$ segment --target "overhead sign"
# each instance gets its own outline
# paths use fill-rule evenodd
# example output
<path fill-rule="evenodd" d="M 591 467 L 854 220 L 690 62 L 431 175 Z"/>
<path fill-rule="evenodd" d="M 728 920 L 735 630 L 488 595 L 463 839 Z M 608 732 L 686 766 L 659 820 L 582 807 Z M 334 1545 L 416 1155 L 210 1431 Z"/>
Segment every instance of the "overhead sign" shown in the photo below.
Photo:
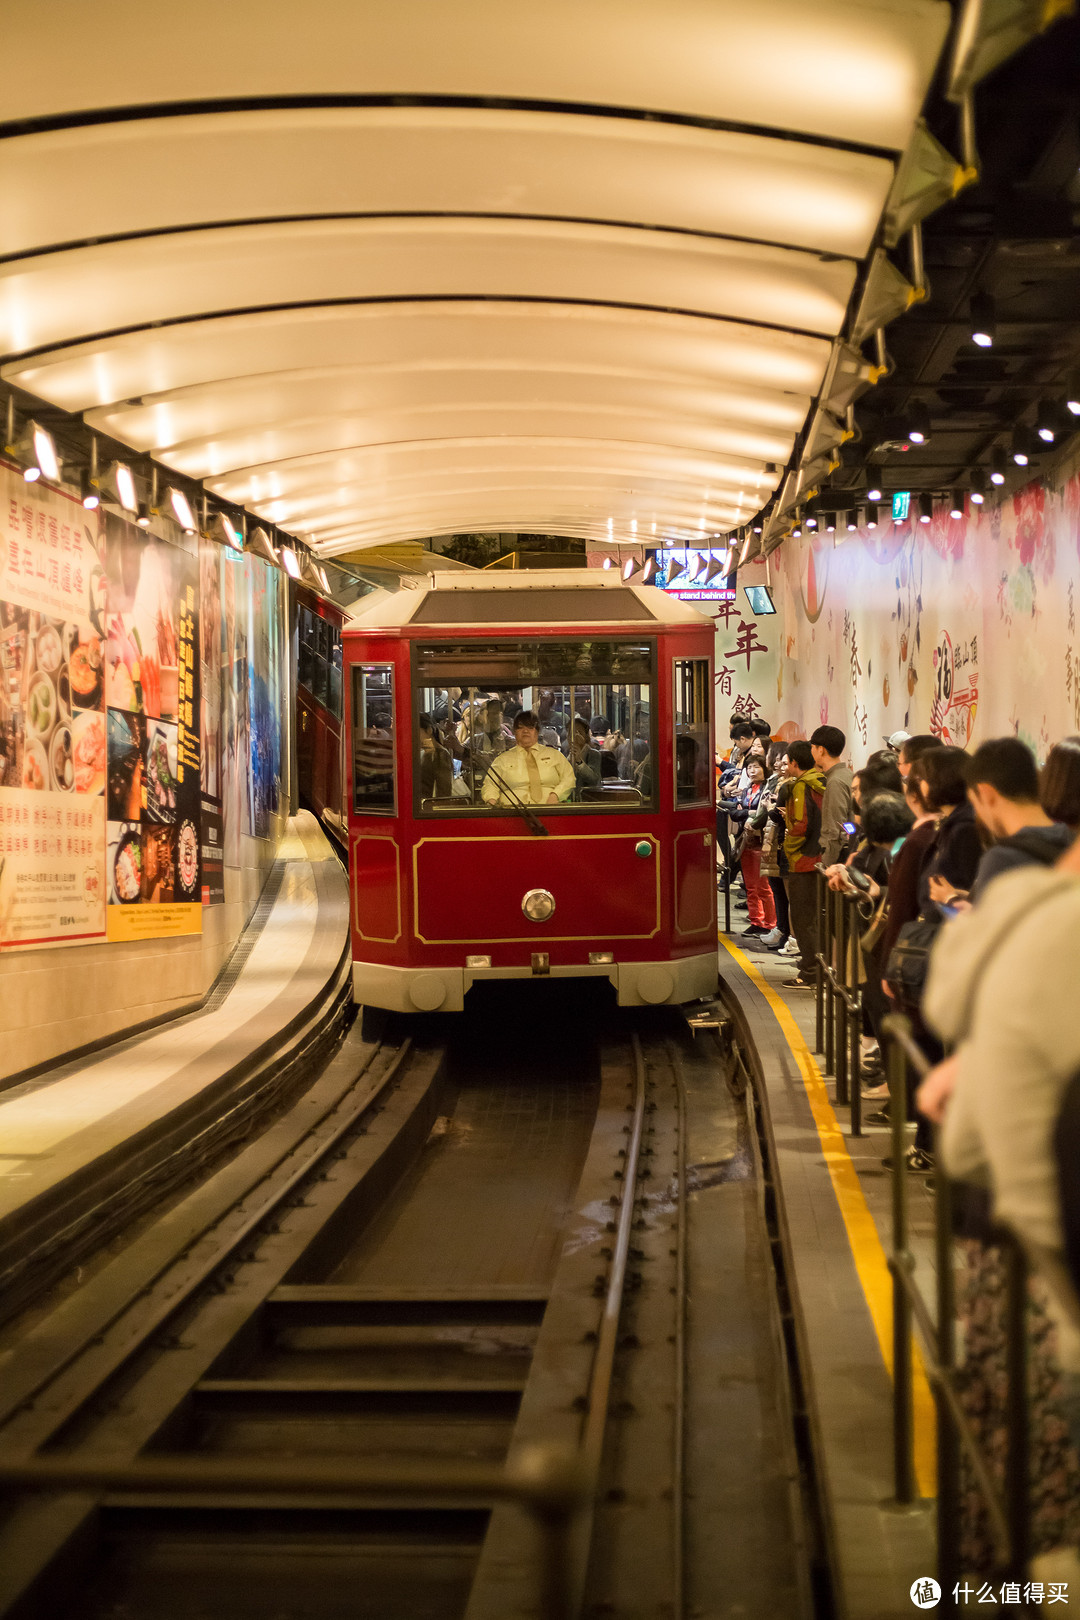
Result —
<path fill-rule="evenodd" d="M 892 497 L 892 519 L 894 523 L 905 522 L 908 517 L 911 497 L 909 492 L 895 492 Z"/>
<path fill-rule="evenodd" d="M 735 566 L 726 575 L 718 570 L 706 584 L 706 576 L 712 558 L 734 557 L 727 549 L 711 553 L 707 549 L 675 548 L 658 550 L 656 554 L 657 571 L 653 583 L 678 599 L 693 602 L 717 602 L 734 601 L 736 596 Z"/>

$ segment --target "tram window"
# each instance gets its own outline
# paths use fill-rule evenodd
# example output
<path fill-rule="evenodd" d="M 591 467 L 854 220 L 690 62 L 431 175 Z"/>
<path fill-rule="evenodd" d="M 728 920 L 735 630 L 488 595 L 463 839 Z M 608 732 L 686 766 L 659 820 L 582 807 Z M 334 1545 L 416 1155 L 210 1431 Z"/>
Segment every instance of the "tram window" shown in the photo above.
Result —
<path fill-rule="evenodd" d="M 544 641 L 418 645 L 414 655 L 414 744 L 416 807 L 419 814 L 504 814 L 519 800 L 543 806 L 545 811 L 655 809 L 657 786 L 651 762 L 655 759 L 654 644 L 549 640 Z M 535 712 L 540 722 L 539 743 L 546 756 L 538 783 L 515 745 L 513 722 L 522 709 Z"/>
<path fill-rule="evenodd" d="M 297 679 L 299 685 L 310 691 L 313 685 L 314 653 L 312 642 L 313 631 L 312 626 L 313 614 L 302 604 L 299 609 L 297 641 L 298 641 Z"/>
<path fill-rule="evenodd" d="M 340 719 L 342 712 L 342 645 L 339 632 L 334 628 L 332 636 L 331 658 L 328 668 L 328 699 L 327 706 L 336 718 Z"/>
<path fill-rule="evenodd" d="M 709 746 L 710 732 L 710 689 L 708 660 L 703 659 L 676 659 L 673 664 L 675 805 L 711 803 L 712 778 Z"/>
<path fill-rule="evenodd" d="M 395 769 L 393 735 L 393 668 L 387 665 L 355 665 L 352 672 L 353 806 L 356 813 L 394 814 L 395 806 Z"/>

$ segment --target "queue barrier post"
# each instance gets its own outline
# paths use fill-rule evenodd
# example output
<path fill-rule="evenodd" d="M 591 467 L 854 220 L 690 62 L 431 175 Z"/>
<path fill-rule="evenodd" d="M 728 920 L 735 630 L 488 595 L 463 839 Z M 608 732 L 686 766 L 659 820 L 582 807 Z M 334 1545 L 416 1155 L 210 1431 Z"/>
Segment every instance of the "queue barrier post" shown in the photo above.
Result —
<path fill-rule="evenodd" d="M 906 1064 L 902 1047 L 895 1041 L 890 1043 L 887 1060 L 892 1157 L 892 1251 L 889 1262 L 892 1282 L 893 1332 L 893 1433 L 895 1498 L 899 1504 L 911 1504 L 915 1498 L 913 1353 L 913 1318 L 911 1301 L 904 1283 L 905 1274 L 910 1270 L 911 1257 L 908 1245 L 907 1178 L 903 1172 L 904 1126 L 906 1111 Z"/>
<path fill-rule="evenodd" d="M 849 1081 L 847 1057 L 848 1047 L 848 1010 L 846 988 L 846 964 L 848 915 L 844 895 L 838 891 L 830 891 L 833 904 L 833 925 L 829 951 L 830 983 L 833 1000 L 834 1047 L 837 1104 L 850 1107 Z"/>
<path fill-rule="evenodd" d="M 827 885 L 820 867 L 817 873 L 817 892 L 816 897 L 818 925 L 817 931 L 818 953 L 815 963 L 816 985 L 816 1023 L 815 1050 L 820 1053 L 824 1050 L 825 990 L 825 980 L 820 958 L 821 950 L 827 934 Z"/>

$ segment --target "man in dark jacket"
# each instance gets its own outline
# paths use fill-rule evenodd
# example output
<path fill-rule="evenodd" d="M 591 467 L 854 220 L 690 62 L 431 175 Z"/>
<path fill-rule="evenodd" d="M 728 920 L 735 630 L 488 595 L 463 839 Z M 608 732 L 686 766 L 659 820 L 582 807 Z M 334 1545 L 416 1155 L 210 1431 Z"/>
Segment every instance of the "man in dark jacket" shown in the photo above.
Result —
<path fill-rule="evenodd" d="M 1052 820 L 1040 807 L 1038 768 L 1032 752 L 1015 736 L 986 741 L 976 750 L 967 765 L 968 796 L 980 825 L 997 841 L 981 858 L 970 898 L 975 902 L 991 880 L 1006 870 L 1029 864 L 1052 865 L 1073 840 L 1073 830 Z"/>
<path fill-rule="evenodd" d="M 788 864 L 788 875 L 785 880 L 789 902 L 791 928 L 800 948 L 799 974 L 787 988 L 816 988 L 816 959 L 818 950 L 817 865 L 821 856 L 821 815 L 825 789 L 824 775 L 815 765 L 810 743 L 800 740 L 788 746 L 789 769 L 792 779 L 784 809 L 785 825 L 784 853 Z"/>

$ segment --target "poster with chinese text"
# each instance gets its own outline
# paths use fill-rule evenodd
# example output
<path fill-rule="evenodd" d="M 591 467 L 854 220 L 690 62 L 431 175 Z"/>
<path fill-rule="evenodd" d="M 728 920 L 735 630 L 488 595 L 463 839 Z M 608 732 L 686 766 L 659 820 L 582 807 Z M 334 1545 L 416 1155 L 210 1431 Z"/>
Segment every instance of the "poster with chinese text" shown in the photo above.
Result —
<path fill-rule="evenodd" d="M 8 950 L 84 943 L 105 938 L 105 723 L 103 693 L 103 661 L 105 586 L 98 515 L 84 511 L 78 499 L 52 487 L 26 484 L 17 468 L 0 462 L 0 511 L 3 525 L 0 552 L 0 948 Z"/>

